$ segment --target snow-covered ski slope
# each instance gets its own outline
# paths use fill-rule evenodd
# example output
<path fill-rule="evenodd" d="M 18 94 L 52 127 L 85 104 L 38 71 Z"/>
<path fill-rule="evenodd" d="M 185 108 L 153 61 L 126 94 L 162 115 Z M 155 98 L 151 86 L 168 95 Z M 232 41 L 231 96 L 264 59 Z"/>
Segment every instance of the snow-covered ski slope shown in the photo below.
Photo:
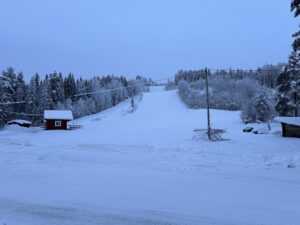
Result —
<path fill-rule="evenodd" d="M 193 129 L 206 127 L 206 110 L 189 110 L 179 99 L 176 91 L 165 92 L 160 88 L 153 88 L 151 92 L 145 93 L 135 112 L 130 112 L 130 101 L 124 102 L 113 108 L 95 115 L 88 116 L 75 121 L 85 127 L 71 131 L 47 131 L 37 128 L 24 128 L 13 126 L 0 130 L 0 224 L 13 225 L 42 225 L 55 224 L 64 225 L 101 224 L 105 225 L 114 224 L 136 225 L 151 224 L 240 225 L 296 225 L 300 223 L 300 139 L 283 138 L 278 134 L 257 135 L 242 133 L 243 125 L 240 120 L 238 112 L 212 110 L 212 123 L 214 128 L 226 129 L 226 136 L 232 141 L 211 143 L 203 139 L 193 140 Z M 272 124 L 273 132 L 281 130 L 279 124 Z M 288 165 L 296 165 L 296 168 L 288 168 Z M 265 124 L 254 126 L 266 128 Z"/>

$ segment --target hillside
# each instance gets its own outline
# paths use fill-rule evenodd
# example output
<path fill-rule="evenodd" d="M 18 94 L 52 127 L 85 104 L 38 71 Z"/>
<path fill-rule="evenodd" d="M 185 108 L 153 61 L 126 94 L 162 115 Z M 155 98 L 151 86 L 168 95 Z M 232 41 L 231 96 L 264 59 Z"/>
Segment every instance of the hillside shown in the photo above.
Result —
<path fill-rule="evenodd" d="M 273 122 L 271 134 L 257 135 L 241 132 L 244 127 L 239 117 L 239 112 L 212 110 L 212 124 L 214 128 L 226 129 L 225 137 L 231 140 L 224 142 L 210 142 L 205 139 L 193 139 L 193 129 L 206 127 L 206 111 L 188 109 L 179 99 L 176 91 L 164 92 L 160 86 L 144 94 L 135 111 L 130 112 L 130 101 L 123 102 L 115 107 L 97 114 L 78 119 L 76 123 L 84 125 L 82 129 L 70 131 L 46 131 L 39 128 L 23 128 L 12 126 L 0 131 L 0 175 L 2 182 L 0 189 L 0 224 L 28 225 L 43 224 L 104 224 L 137 224 L 214 224 L 219 225 L 250 224 L 294 225 L 298 223 L 300 217 L 298 213 L 300 198 L 300 162 L 299 139 L 283 138 L 279 135 L 280 125 Z M 255 128 L 266 128 L 266 124 L 254 124 Z M 288 168 L 293 163 L 297 168 Z"/>

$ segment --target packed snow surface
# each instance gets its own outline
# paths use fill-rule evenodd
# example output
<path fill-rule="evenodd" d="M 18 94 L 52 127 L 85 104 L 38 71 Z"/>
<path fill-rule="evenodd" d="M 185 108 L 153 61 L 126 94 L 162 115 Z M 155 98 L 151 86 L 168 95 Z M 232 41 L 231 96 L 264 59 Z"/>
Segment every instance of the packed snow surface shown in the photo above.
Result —
<path fill-rule="evenodd" d="M 73 116 L 72 111 L 68 110 L 45 110 L 44 113 L 44 118 L 47 119 L 56 119 L 69 120 L 73 120 Z"/>
<path fill-rule="evenodd" d="M 201 136 L 193 138 L 193 130 L 206 128 L 206 111 L 188 109 L 179 99 L 176 91 L 165 92 L 160 88 L 153 88 L 151 92 L 145 93 L 136 110 L 130 109 L 130 100 L 122 103 L 112 109 L 76 120 L 77 124 L 83 125 L 82 129 L 67 131 L 48 131 L 38 128 L 24 128 L 11 125 L 0 132 L 0 224 L 13 225 L 78 225 L 109 224 L 142 225 L 146 224 L 204 225 L 295 225 L 300 223 L 300 139 L 280 137 L 280 123 L 272 123 L 272 130 L 269 134 L 259 135 L 241 132 L 244 127 L 239 117 L 239 112 L 212 110 L 212 128 L 227 130 L 223 137 L 231 140 L 223 142 L 210 142 Z M 253 124 L 254 129 L 267 129 L 267 124 Z"/>

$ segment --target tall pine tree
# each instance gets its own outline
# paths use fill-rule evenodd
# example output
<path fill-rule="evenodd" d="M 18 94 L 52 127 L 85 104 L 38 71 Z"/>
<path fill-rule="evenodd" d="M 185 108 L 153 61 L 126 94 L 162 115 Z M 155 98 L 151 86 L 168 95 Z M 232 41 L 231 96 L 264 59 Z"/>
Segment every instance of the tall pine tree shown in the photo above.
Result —
<path fill-rule="evenodd" d="M 29 114 L 39 114 L 41 113 L 41 109 L 40 88 L 40 78 L 38 74 L 35 74 L 31 79 L 29 84 L 27 97 L 26 100 L 27 104 L 26 105 L 26 112 Z M 31 118 L 31 119 L 34 124 L 38 124 L 39 122 L 39 117 L 35 116 Z"/>
<path fill-rule="evenodd" d="M 47 74 L 41 85 L 41 97 L 40 95 L 41 101 L 41 108 L 44 110 L 48 110 L 55 109 L 54 103 L 52 99 L 52 92 L 49 77 L 48 79 L 48 75 Z"/>
<path fill-rule="evenodd" d="M 27 92 L 27 87 L 24 80 L 23 75 L 23 73 L 18 73 L 17 78 L 16 90 L 15 95 L 15 101 L 20 103 L 21 104 L 15 104 L 14 107 L 14 111 L 17 112 L 25 112 L 26 106 L 25 102 L 26 98 Z M 25 103 L 22 103 L 20 102 L 24 102 Z"/>
<path fill-rule="evenodd" d="M 53 103 L 54 103 L 56 107 L 58 103 L 63 103 L 65 99 L 64 92 L 64 85 L 62 76 L 61 72 L 60 74 L 58 74 L 55 72 L 51 74 L 50 75 L 49 77 L 50 81 L 51 91 Z"/>
<path fill-rule="evenodd" d="M 298 17 L 300 14 L 300 0 L 292 0 L 291 3 L 291 11 L 294 12 L 294 17 Z M 296 32 L 293 36 L 295 39 L 292 45 L 294 50 L 295 51 L 299 51 L 300 49 L 300 31 Z"/>
<path fill-rule="evenodd" d="M 3 126 L 10 118 L 11 120 L 11 114 L 10 114 L 6 112 L 12 111 L 13 105 L 11 104 L 12 102 L 13 104 L 16 91 L 17 82 L 16 75 L 13 68 L 8 68 L 7 70 L 2 72 L 0 76 L 0 126 Z"/>
<path fill-rule="evenodd" d="M 293 51 L 289 57 L 288 63 L 282 70 L 276 80 L 278 93 L 277 98 L 276 111 L 282 116 L 298 116 L 298 107 L 300 99 L 299 86 L 300 60 L 299 53 Z"/>

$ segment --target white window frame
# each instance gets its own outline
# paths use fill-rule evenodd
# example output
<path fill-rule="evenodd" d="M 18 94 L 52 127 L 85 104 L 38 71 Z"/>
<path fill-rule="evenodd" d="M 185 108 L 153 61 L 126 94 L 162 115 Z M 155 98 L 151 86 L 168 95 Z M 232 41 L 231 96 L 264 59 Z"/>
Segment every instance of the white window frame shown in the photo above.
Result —
<path fill-rule="evenodd" d="M 60 120 L 55 120 L 55 127 L 61 127 L 62 123 L 62 121 Z"/>

